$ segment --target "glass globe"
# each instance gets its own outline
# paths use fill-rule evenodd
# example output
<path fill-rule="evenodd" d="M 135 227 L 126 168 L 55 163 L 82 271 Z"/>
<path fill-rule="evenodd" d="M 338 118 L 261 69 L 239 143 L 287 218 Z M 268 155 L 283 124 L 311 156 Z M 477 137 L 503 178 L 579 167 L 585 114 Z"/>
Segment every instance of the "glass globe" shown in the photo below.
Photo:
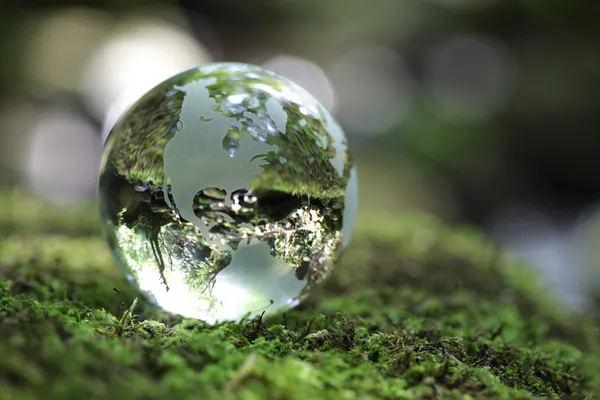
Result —
<path fill-rule="evenodd" d="M 220 63 L 203 66 L 181 73 L 156 86 L 129 108 L 114 126 L 107 140 L 103 155 L 99 185 L 100 208 L 104 231 L 114 255 L 131 280 L 147 298 L 169 312 L 210 322 L 241 319 L 265 312 L 269 314 L 295 305 L 330 274 L 342 250 L 350 240 L 357 209 L 357 178 L 343 131 L 327 109 L 310 93 L 292 80 L 261 67 L 238 63 Z"/>

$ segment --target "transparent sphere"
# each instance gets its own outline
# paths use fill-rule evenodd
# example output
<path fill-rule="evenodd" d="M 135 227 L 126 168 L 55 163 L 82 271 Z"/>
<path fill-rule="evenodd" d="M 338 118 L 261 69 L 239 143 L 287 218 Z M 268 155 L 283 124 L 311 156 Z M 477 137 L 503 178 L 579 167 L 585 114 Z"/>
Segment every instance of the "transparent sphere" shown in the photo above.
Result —
<path fill-rule="evenodd" d="M 115 256 L 131 280 L 149 299 L 169 312 L 210 322 L 239 319 L 264 312 L 268 314 L 295 305 L 329 274 L 352 232 L 357 208 L 357 180 L 343 131 L 327 109 L 304 88 L 287 78 L 264 68 L 240 63 L 220 63 L 189 70 L 173 77 L 150 90 L 121 117 L 109 134 L 103 156 L 99 186 L 101 214 L 105 233 Z"/>

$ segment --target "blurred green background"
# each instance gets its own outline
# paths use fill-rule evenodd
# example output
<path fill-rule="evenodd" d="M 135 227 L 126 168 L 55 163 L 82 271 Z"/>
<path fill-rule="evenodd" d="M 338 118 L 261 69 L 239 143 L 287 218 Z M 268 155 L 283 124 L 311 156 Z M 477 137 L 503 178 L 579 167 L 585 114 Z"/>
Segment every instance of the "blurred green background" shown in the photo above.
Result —
<path fill-rule="evenodd" d="M 334 112 L 347 132 L 360 169 L 360 208 L 404 212 L 420 208 L 450 223 L 475 225 L 504 247 L 530 261 L 570 305 L 585 312 L 599 312 L 592 298 L 599 285 L 600 191 L 600 4 L 590 0 L 296 0 L 66 1 L 5 1 L 0 8 L 0 186 L 67 206 L 94 200 L 102 142 L 126 105 L 160 81 L 187 68 L 213 61 L 242 61 L 266 66 L 293 78 L 308 88 Z"/>

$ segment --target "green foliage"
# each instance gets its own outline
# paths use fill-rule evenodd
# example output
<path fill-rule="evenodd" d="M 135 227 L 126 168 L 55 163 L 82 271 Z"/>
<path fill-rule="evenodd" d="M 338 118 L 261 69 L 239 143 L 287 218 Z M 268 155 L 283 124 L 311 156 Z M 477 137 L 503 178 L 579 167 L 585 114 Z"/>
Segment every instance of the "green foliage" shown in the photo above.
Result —
<path fill-rule="evenodd" d="M 212 110 L 232 120 L 227 130 L 215 134 L 222 136 L 222 145 L 226 148 L 238 143 L 244 132 L 261 131 L 255 123 L 269 119 L 266 103 L 270 97 L 267 91 L 258 87 L 267 87 L 277 91 L 295 93 L 295 87 L 290 82 L 259 69 L 249 69 L 243 73 L 224 69 L 212 71 L 188 71 L 171 78 L 143 96 L 113 129 L 106 145 L 108 151 L 103 162 L 112 174 L 117 173 L 130 182 L 146 183 L 150 180 L 161 186 L 165 180 L 163 157 L 166 145 L 186 126 L 181 116 L 185 97 L 190 96 L 181 86 L 201 79 L 214 78 L 215 83 L 207 85 L 215 104 Z M 278 99 L 287 115 L 286 134 L 268 135 L 267 143 L 277 146 L 277 151 L 267 151 L 264 170 L 251 184 L 251 188 L 257 192 L 272 190 L 324 199 L 334 198 L 342 196 L 346 186 L 350 166 L 345 144 L 336 146 L 326 117 L 322 109 L 319 118 L 301 111 L 302 106 L 283 97 Z M 228 110 L 227 97 L 233 94 L 243 94 L 248 98 L 235 110 Z M 339 150 L 344 152 L 341 156 L 344 166 L 343 176 L 338 175 L 331 163 Z M 215 132 L 195 132 L 206 136 L 208 145 L 221 144 L 212 137 Z M 213 150 L 204 144 L 205 158 L 209 164 Z M 250 150 L 247 143 L 239 147 L 239 151 Z M 241 162 L 245 164 L 249 161 L 244 157 Z"/>
<path fill-rule="evenodd" d="M 296 310 L 269 320 L 259 318 L 238 324 L 207 325 L 202 322 L 169 316 L 141 301 L 114 264 L 102 238 L 89 234 L 99 228 L 94 218 L 82 218 L 83 212 L 62 210 L 36 204 L 29 216 L 0 211 L 0 397 L 8 399 L 156 398 L 281 399 L 329 398 L 334 399 L 528 399 L 533 398 L 592 399 L 600 389 L 596 371 L 600 370 L 599 330 L 597 322 L 568 314 L 552 300 L 534 275 L 471 231 L 447 229 L 427 216 L 362 215 L 353 243 L 332 277 Z"/>

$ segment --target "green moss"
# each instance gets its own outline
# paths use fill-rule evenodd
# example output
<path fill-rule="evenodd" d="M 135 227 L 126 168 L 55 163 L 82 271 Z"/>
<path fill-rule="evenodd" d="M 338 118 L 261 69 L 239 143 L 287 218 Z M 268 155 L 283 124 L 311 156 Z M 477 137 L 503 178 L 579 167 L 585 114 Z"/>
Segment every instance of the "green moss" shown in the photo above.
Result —
<path fill-rule="evenodd" d="M 20 196 L 20 207 L 5 199 L 0 219 L 0 393 L 7 399 L 155 398 L 250 399 L 414 399 L 455 398 L 526 399 L 533 398 L 592 399 L 600 390 L 596 371 L 600 370 L 599 330 L 597 322 L 567 313 L 552 299 L 534 274 L 469 230 L 449 230 L 428 216 L 362 215 L 352 245 L 332 277 L 296 310 L 269 320 L 257 319 L 239 324 L 206 325 L 202 322 L 169 316 L 143 302 L 135 303 L 136 295 L 113 262 L 104 241 L 94 233 L 99 229 L 92 210 L 60 210 Z"/>

